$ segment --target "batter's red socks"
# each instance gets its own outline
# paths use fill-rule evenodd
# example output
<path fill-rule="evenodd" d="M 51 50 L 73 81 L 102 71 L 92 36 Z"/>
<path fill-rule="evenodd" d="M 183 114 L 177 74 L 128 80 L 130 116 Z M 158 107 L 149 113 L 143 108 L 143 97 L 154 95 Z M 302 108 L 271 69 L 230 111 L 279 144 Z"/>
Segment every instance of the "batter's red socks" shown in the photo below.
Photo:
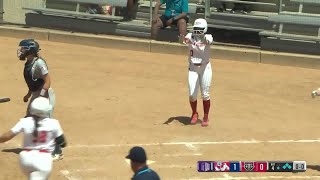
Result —
<path fill-rule="evenodd" d="M 197 101 L 191 102 L 190 100 L 190 105 L 192 109 L 191 123 L 190 121 L 191 124 L 196 124 L 198 120 L 197 105 Z"/>
<path fill-rule="evenodd" d="M 203 120 L 201 124 L 203 126 L 208 126 L 208 122 L 209 120 L 208 116 L 210 107 L 210 100 L 206 100 L 208 101 L 203 101 L 204 116 Z"/>
<path fill-rule="evenodd" d="M 197 112 L 197 100 L 193 102 L 190 101 L 190 105 L 192 110 L 192 114 L 198 113 Z"/>
<path fill-rule="evenodd" d="M 203 106 L 204 114 L 207 115 L 209 114 L 210 106 L 210 100 L 205 101 L 204 99 L 203 102 Z"/>

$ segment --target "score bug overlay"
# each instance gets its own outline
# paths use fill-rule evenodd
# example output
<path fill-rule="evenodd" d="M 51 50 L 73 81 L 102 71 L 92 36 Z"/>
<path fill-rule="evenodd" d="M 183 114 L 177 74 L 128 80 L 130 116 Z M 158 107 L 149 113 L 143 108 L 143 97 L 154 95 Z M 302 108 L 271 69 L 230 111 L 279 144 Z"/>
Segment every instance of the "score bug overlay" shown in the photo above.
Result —
<path fill-rule="evenodd" d="M 296 172 L 305 172 L 307 168 L 306 161 L 294 161 L 293 164 L 293 171 Z"/>
<path fill-rule="evenodd" d="M 198 164 L 198 172 L 265 172 L 305 172 L 307 168 L 306 161 L 199 161 Z"/>

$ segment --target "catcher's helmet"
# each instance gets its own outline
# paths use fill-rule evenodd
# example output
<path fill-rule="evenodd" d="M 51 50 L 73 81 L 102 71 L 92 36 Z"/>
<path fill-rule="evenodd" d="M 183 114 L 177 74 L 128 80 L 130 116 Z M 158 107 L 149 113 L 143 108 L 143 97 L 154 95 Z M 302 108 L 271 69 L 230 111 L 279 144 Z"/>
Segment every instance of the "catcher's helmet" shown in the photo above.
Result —
<path fill-rule="evenodd" d="M 21 60 L 25 60 L 26 57 L 31 54 L 36 55 L 40 51 L 40 47 L 38 42 L 37 42 L 33 39 L 24 39 L 19 43 L 19 47 L 17 53 L 18 58 Z"/>

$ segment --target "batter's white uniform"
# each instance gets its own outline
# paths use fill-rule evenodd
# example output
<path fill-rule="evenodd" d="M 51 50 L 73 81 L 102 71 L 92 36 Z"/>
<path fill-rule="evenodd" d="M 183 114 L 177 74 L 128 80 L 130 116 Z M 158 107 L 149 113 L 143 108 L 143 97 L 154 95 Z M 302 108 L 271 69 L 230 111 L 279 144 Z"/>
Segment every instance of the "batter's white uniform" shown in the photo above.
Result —
<path fill-rule="evenodd" d="M 52 168 L 52 158 L 51 154 L 55 147 L 55 139 L 60 136 L 63 135 L 63 131 L 58 120 L 49 118 L 41 118 L 38 122 L 39 125 L 38 130 L 38 138 L 34 139 L 33 132 L 35 128 L 35 123 L 33 117 L 26 117 L 28 118 L 23 118 L 10 130 L 16 134 L 22 132 L 24 133 L 23 144 L 23 151 L 19 154 L 20 158 L 20 164 L 23 171 L 28 177 L 29 175 L 29 180 L 43 180 L 47 179 L 50 175 Z"/>
<path fill-rule="evenodd" d="M 211 34 L 205 34 L 204 36 L 207 43 L 202 42 L 201 40 L 193 36 L 192 33 L 188 33 L 185 37 L 185 39 L 189 40 L 189 67 L 188 78 L 189 92 L 189 96 L 191 101 L 195 101 L 197 99 L 198 89 L 200 85 L 200 87 L 202 98 L 205 101 L 210 99 L 210 95 L 209 93 L 212 77 L 212 70 L 210 60 L 210 44 L 212 44 L 213 40 L 213 38 Z"/>

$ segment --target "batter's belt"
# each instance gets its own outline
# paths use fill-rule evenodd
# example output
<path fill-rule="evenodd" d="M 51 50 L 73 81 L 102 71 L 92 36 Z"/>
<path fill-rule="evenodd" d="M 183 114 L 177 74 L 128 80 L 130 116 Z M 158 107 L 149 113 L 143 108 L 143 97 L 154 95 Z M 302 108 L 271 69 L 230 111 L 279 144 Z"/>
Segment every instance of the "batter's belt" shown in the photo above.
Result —
<path fill-rule="evenodd" d="M 207 63 L 191 63 L 192 65 L 199 66 L 208 64 L 210 62 L 205 62 Z"/>
<path fill-rule="evenodd" d="M 43 150 L 29 149 L 23 149 L 23 150 L 28 152 L 29 151 L 34 151 L 32 150 L 37 151 L 38 151 L 42 153 L 51 153 L 47 150 Z"/>

